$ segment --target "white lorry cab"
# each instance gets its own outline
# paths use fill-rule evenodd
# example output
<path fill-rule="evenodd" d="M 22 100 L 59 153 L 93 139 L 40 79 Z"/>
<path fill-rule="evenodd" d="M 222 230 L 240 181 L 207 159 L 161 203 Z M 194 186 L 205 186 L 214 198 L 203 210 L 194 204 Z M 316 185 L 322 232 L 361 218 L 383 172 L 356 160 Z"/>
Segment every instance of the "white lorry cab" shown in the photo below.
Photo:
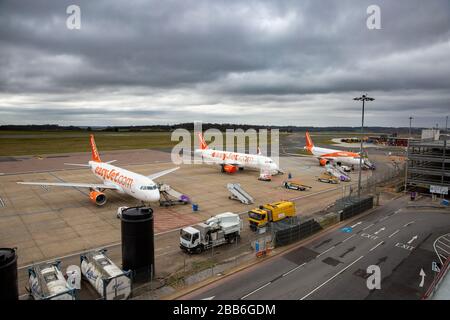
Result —
<path fill-rule="evenodd" d="M 232 243 L 238 240 L 243 226 L 242 221 L 238 215 L 227 211 L 226 213 L 222 213 L 215 216 L 202 223 L 192 226 L 186 227 L 180 230 L 180 248 L 184 251 L 190 253 L 199 253 L 205 250 L 227 243 Z"/>

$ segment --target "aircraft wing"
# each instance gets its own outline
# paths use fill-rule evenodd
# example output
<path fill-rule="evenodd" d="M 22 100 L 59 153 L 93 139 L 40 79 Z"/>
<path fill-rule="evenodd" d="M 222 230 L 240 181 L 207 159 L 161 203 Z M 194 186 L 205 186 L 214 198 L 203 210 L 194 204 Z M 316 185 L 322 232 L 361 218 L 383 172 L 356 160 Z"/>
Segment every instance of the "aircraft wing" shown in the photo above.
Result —
<path fill-rule="evenodd" d="M 179 167 L 174 167 L 176 168 L 173 168 L 158 172 L 147 176 L 149 179 L 153 179 L 152 180 L 160 177 L 170 173 L 174 171 L 179 169 Z"/>
<path fill-rule="evenodd" d="M 17 182 L 18 184 L 29 185 L 49 186 L 70 187 L 80 188 L 101 189 L 107 189 L 118 190 L 116 189 L 118 188 L 113 185 L 99 184 L 79 183 L 49 182 Z"/>

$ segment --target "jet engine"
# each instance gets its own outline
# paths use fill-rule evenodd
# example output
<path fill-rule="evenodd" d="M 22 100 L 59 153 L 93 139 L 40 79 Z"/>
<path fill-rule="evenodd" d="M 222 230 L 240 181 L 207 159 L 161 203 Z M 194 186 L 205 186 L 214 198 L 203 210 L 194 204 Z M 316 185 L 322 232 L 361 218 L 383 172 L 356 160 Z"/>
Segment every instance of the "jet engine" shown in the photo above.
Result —
<path fill-rule="evenodd" d="M 235 173 L 237 170 L 237 166 L 231 165 L 223 165 L 222 168 L 222 172 L 231 173 Z"/>
<path fill-rule="evenodd" d="M 105 194 L 101 192 L 96 190 L 92 190 L 89 195 L 90 196 L 90 200 L 97 205 L 100 206 L 104 205 L 107 202 L 107 198 Z"/>
<path fill-rule="evenodd" d="M 327 159 L 319 159 L 320 165 L 322 166 L 324 166 L 330 163 L 329 162 Z"/>

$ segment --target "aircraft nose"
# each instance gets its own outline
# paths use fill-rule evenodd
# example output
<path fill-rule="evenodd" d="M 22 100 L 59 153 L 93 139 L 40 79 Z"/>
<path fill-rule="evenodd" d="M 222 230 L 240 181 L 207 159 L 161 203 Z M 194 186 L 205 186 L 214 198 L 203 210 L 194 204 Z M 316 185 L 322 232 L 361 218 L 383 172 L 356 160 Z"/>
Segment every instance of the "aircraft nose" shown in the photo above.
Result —
<path fill-rule="evenodd" d="M 149 196 L 150 199 L 148 200 L 151 202 L 156 202 L 160 200 L 160 193 L 157 189 L 156 191 L 152 191 L 150 195 Z"/>

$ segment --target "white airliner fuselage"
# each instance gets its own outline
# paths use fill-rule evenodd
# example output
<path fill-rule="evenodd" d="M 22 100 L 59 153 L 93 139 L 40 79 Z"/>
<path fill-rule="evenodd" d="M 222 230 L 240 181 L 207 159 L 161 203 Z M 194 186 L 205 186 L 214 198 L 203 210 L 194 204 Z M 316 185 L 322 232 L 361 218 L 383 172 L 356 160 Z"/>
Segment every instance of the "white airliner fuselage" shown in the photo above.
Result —
<path fill-rule="evenodd" d="M 89 196 L 92 202 L 100 206 L 105 204 L 107 200 L 106 196 L 103 192 L 108 189 L 116 191 L 123 194 L 127 194 L 143 203 L 156 202 L 160 200 L 160 193 L 158 185 L 152 180 L 179 169 L 178 167 L 166 170 L 146 176 L 109 164 L 115 161 L 103 162 L 100 158 L 93 135 L 91 135 L 90 140 L 92 155 L 92 160 L 85 164 L 66 164 L 84 167 L 88 167 L 96 177 L 102 180 L 103 184 L 87 183 L 55 182 L 18 182 L 19 184 L 30 185 L 85 188 L 90 190 Z"/>
<path fill-rule="evenodd" d="M 240 168 L 246 168 L 268 170 L 272 174 L 276 174 L 280 173 L 279 167 L 271 158 L 261 155 L 246 154 L 242 153 L 230 152 L 207 149 L 196 149 L 195 154 L 202 157 L 203 161 L 208 164 L 227 165 L 234 166 Z"/>
<path fill-rule="evenodd" d="M 246 168 L 257 169 L 268 172 L 273 175 L 282 173 L 277 163 L 270 158 L 261 154 L 249 154 L 216 150 L 209 149 L 201 133 L 199 133 L 200 148 L 194 151 L 195 155 L 202 158 L 203 162 L 207 164 L 216 164 L 221 166 L 223 172 L 232 173 L 236 172 L 238 168 L 242 169 Z"/>
<path fill-rule="evenodd" d="M 148 177 L 103 162 L 89 161 L 88 163 L 93 174 L 103 181 L 104 185 L 112 186 L 120 193 L 127 194 L 143 202 L 156 202 L 160 200 L 160 193 L 157 184 Z"/>

